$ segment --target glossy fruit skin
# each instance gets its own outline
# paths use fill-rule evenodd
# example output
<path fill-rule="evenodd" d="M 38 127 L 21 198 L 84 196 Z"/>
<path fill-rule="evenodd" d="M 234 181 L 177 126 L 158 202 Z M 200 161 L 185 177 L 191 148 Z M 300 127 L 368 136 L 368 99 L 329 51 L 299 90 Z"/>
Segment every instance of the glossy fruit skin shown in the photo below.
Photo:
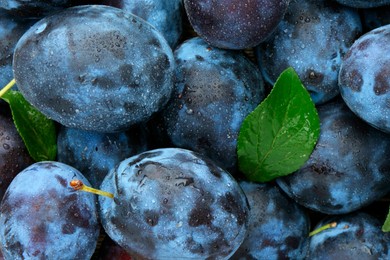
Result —
<path fill-rule="evenodd" d="M 152 114 L 162 109 L 170 97 L 173 87 L 174 60 L 172 50 L 160 32 L 140 18 L 117 8 L 102 5 L 88 6 L 89 5 L 69 8 L 52 16 L 45 17 L 28 30 L 19 41 L 15 49 L 13 66 L 15 79 L 21 92 L 28 101 L 48 117 L 66 126 L 90 131 L 105 132 L 116 132 L 124 130 L 132 125 L 148 120 Z"/>
<path fill-rule="evenodd" d="M 246 238 L 231 259 L 304 259 L 308 251 L 309 239 L 310 220 L 304 209 L 283 193 L 275 183 L 256 183 L 245 181 L 240 181 L 239 183 L 243 190 L 249 202 L 250 210 L 249 224 Z"/>
<path fill-rule="evenodd" d="M 288 7 L 289 0 L 256 0 L 252 1 L 230 0 L 184 0 L 184 6 L 190 23 L 197 34 L 207 42 L 216 47 L 230 49 L 242 49 L 254 47 L 267 38 L 271 34 L 283 17 Z"/>
<path fill-rule="evenodd" d="M 390 1 L 388 0 L 335 0 L 341 4 L 352 7 L 357 8 L 371 8 L 376 7 L 385 6 L 390 4 Z"/>
<path fill-rule="evenodd" d="M 288 67 L 293 67 L 300 78 L 303 84 L 309 91 L 313 100 L 317 104 L 321 104 L 330 100 L 339 94 L 338 75 L 343 57 L 358 36 L 362 31 L 361 21 L 358 12 L 354 9 L 343 6 L 339 4 L 324 0 L 315 1 L 307 0 L 293 0 L 290 3 L 286 14 L 271 37 L 256 48 L 256 55 L 265 80 L 272 85 L 275 83 L 279 75 Z"/>
<path fill-rule="evenodd" d="M 9 13 L 17 17 L 28 19 L 40 19 L 46 16 L 65 9 L 66 8 L 77 5 L 98 4 L 103 0 L 54 0 L 50 1 L 40 0 L 31 0 L 27 1 L 23 0 L 0 0 L 0 8 L 5 10 Z"/>
<path fill-rule="evenodd" d="M 90 185 L 81 173 L 69 166 L 58 162 L 46 161 L 33 164 L 21 172 L 13 179 L 4 196 L 0 206 L 0 242 L 5 259 L 90 259 L 95 249 L 99 232 L 99 224 L 97 218 L 97 202 L 94 194 L 77 191 L 68 185 L 73 178 L 81 179 L 86 185 Z"/>
<path fill-rule="evenodd" d="M 385 132 L 390 133 L 390 121 L 388 120 L 390 113 L 388 102 L 390 95 L 390 81 L 388 76 L 390 72 L 390 59 L 388 55 L 390 51 L 390 25 L 386 25 L 375 29 L 365 34 L 355 41 L 347 53 L 340 68 L 339 79 L 340 92 L 342 97 L 350 109 L 357 115 L 365 121 L 375 127 Z"/>
<path fill-rule="evenodd" d="M 390 153 L 390 139 L 386 134 L 372 127 L 361 120 L 347 107 L 340 97 L 339 99 L 333 101 L 317 107 L 321 124 L 321 130 L 318 142 L 308 160 L 298 171 L 288 176 L 277 179 L 279 186 L 298 203 L 313 210 L 327 214 L 345 214 L 359 209 L 386 195 L 390 190 L 390 163 L 386 156 Z"/>
<path fill-rule="evenodd" d="M 106 175 L 119 162 L 133 155 L 146 151 L 148 147 L 147 137 L 140 126 L 136 126 L 126 131 L 115 133 L 101 133 L 65 127 L 61 127 L 57 140 L 57 160 L 78 169 L 90 182 L 92 186 L 98 188 Z"/>
<path fill-rule="evenodd" d="M 232 173 L 237 169 L 237 159 L 236 148 L 240 125 L 246 116 L 255 109 L 265 97 L 265 91 L 261 73 L 255 65 L 241 53 L 212 47 L 199 37 L 195 37 L 184 42 L 174 52 L 175 60 L 177 65 L 175 73 L 175 88 L 171 100 L 163 112 L 164 120 L 167 134 L 174 146 L 189 149 L 204 154 Z"/>
<path fill-rule="evenodd" d="M 102 3 L 104 4 L 116 7 L 128 12 L 130 12 L 140 17 L 148 22 L 161 32 L 173 50 L 177 46 L 182 32 L 182 17 L 184 9 L 181 0 L 172 0 L 168 1 L 164 0 L 152 0 L 154 1 L 146 0 L 109 0 Z"/>
<path fill-rule="evenodd" d="M 101 185 L 101 189 L 114 193 L 115 198 L 111 199 L 100 196 L 99 201 L 101 222 L 108 235 L 133 256 L 140 256 L 150 259 L 183 259 L 187 258 L 198 259 L 228 259 L 243 241 L 247 229 L 249 209 L 245 195 L 235 179 L 227 172 L 218 167 L 207 158 L 188 150 L 177 148 L 162 148 L 145 152 L 122 161 L 119 165 L 108 174 Z"/>
<path fill-rule="evenodd" d="M 26 147 L 16 128 L 14 124 L 8 107 L 4 106 L 0 106 L 0 202 L 13 178 L 22 170 L 30 165 L 35 161 L 30 157 Z"/>
<path fill-rule="evenodd" d="M 350 214 L 338 216 L 330 216 L 326 217 L 319 222 L 314 229 L 318 228 L 332 222 L 336 222 L 338 226 L 323 231 L 311 237 L 308 259 L 344 259 L 348 260 L 379 259 L 388 259 L 388 253 L 390 241 L 390 237 L 388 233 L 384 233 L 381 229 L 382 223 L 376 218 L 366 213 L 360 212 L 355 212 Z"/>

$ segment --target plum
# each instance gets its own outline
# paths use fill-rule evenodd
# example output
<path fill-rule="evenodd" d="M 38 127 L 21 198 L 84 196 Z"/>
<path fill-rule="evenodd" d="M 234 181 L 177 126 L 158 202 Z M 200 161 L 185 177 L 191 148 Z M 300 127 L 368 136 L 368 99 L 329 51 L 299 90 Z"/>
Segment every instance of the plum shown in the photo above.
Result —
<path fill-rule="evenodd" d="M 226 171 L 219 167 L 209 159 L 189 150 L 177 148 L 161 148 L 147 151 L 124 160 L 119 164 L 106 176 L 100 188 L 104 191 L 114 194 L 114 199 L 99 196 L 100 219 L 107 234 L 132 256 L 140 256 L 150 259 L 228 259 L 243 241 L 247 230 L 249 209 L 246 197 L 236 180 Z"/>
<path fill-rule="evenodd" d="M 176 47 L 180 38 L 182 31 L 182 14 L 183 8 L 181 0 L 152 0 L 154 1 L 146 0 L 109 0 L 101 2 L 104 4 L 116 7 L 128 12 L 132 13 L 144 19 L 152 25 L 162 33 L 172 49 Z"/>
<path fill-rule="evenodd" d="M 316 225 L 315 229 L 323 226 L 329 223 L 336 222 L 336 227 L 325 230 L 311 237 L 308 259 L 346 259 L 355 260 L 378 259 L 388 259 L 389 257 L 388 253 L 390 242 L 390 237 L 388 233 L 384 233 L 381 229 L 382 223 L 376 218 L 364 212 L 355 212 L 346 215 L 336 216 L 328 216 L 324 218 Z"/>
<path fill-rule="evenodd" d="M 172 98 L 167 106 L 163 111 L 163 117 L 168 137 L 174 146 L 189 149 L 204 154 L 233 174 L 237 167 L 237 159 L 236 148 L 238 135 L 241 123 L 248 114 L 253 111 L 256 107 L 265 97 L 265 91 L 262 77 L 258 68 L 240 52 L 236 51 L 219 49 L 211 46 L 198 36 L 184 42 L 175 50 L 174 55 L 176 63 L 175 78 L 175 86 Z"/>
<path fill-rule="evenodd" d="M 164 106 L 169 99 L 173 88 L 174 57 L 171 48 L 159 31 L 139 17 L 114 7 L 102 5 L 85 5 L 70 8 L 42 19 L 29 29 L 18 42 L 14 53 L 13 66 L 15 79 L 19 89 L 27 100 L 46 116 L 68 127 L 100 132 L 120 132 L 133 125 L 147 120 Z"/>
<path fill-rule="evenodd" d="M 22 18 L 29 19 L 40 19 L 46 16 L 62 10 L 69 7 L 77 5 L 96 4 L 104 0 L 55 0 L 51 1 L 45 0 L 0 0 L 0 8 L 15 16 Z"/>
<path fill-rule="evenodd" d="M 230 49 L 244 49 L 254 47 L 271 35 L 283 17 L 287 9 L 290 0 L 255 0 L 251 1 L 231 0 L 184 0 L 184 6 L 190 23 L 197 34 L 210 44 L 216 47 Z"/>
<path fill-rule="evenodd" d="M 390 108 L 389 104 L 390 92 L 390 80 L 389 76 L 390 70 L 390 56 L 388 55 L 390 51 L 390 25 L 384 25 L 373 30 L 363 35 L 356 40 L 346 54 L 341 65 L 339 75 L 339 84 L 341 96 L 350 109 L 359 117 L 371 125 L 385 132 L 390 133 Z"/>
<path fill-rule="evenodd" d="M 146 151 L 148 148 L 148 143 L 146 134 L 141 126 L 134 126 L 126 131 L 115 133 L 101 133 L 65 127 L 60 128 L 57 140 L 57 160 L 74 167 L 80 171 L 89 180 L 93 187 L 99 187 L 106 174 L 118 163 L 124 159 L 136 154 Z"/>
<path fill-rule="evenodd" d="M 257 58 L 265 80 L 269 83 L 273 85 L 280 74 L 289 67 L 293 67 L 299 76 L 302 82 L 310 93 L 313 100 L 316 104 L 322 104 L 339 95 L 338 76 L 339 70 L 342 62 L 342 58 L 362 31 L 361 21 L 358 12 L 355 10 L 330 1 L 322 0 L 315 1 L 307 0 L 293 0 L 290 3 L 286 14 L 272 36 L 267 40 L 258 46 L 255 53 Z"/>
<path fill-rule="evenodd" d="M 303 259 L 308 253 L 310 221 L 309 217 L 305 210 L 283 193 L 275 183 L 254 183 L 246 181 L 240 181 L 239 183 L 243 190 L 248 200 L 250 208 L 249 219 L 249 224 L 246 238 L 231 259 Z"/>
<path fill-rule="evenodd" d="M 0 202 L 13 178 L 21 171 L 25 168 L 30 165 L 34 162 L 30 156 L 25 145 L 16 128 L 13 122 L 9 111 L 4 108 L 0 108 Z"/>
<path fill-rule="evenodd" d="M 276 179 L 279 186 L 298 203 L 313 210 L 327 214 L 345 214 L 359 209 L 385 196 L 390 190 L 390 162 L 387 156 L 390 152 L 390 139 L 388 135 L 372 127 L 357 117 L 346 105 L 340 97 L 335 100 L 317 107 L 321 125 L 320 135 L 314 150 L 304 165 L 297 171 L 290 175 Z"/>
<path fill-rule="evenodd" d="M 89 193 L 79 193 L 67 184 L 74 178 L 81 179 L 84 183 L 89 183 L 79 171 L 65 164 L 52 161 L 34 163 L 22 171 L 13 179 L 4 196 L 0 206 L 0 238 L 1 246 L 5 259 L 90 259 L 96 247 L 100 227 L 98 221 L 96 196 Z"/>

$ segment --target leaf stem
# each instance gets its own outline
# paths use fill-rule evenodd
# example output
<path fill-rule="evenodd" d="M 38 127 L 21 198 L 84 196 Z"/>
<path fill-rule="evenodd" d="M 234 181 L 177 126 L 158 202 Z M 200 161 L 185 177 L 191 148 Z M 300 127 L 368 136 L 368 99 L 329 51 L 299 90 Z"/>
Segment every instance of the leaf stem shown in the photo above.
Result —
<path fill-rule="evenodd" d="M 5 87 L 0 90 L 0 97 L 1 97 L 10 89 L 14 86 L 16 82 L 15 79 L 12 79 Z"/>

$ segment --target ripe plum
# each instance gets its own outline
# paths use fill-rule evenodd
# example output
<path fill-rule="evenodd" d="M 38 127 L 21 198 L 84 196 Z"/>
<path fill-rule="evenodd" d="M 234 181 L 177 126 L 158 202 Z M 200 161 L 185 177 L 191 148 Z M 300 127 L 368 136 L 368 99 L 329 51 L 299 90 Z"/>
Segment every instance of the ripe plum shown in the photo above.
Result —
<path fill-rule="evenodd" d="M 156 259 L 228 259 L 243 241 L 247 230 L 249 209 L 245 195 L 236 180 L 227 172 L 221 169 L 209 159 L 191 151 L 178 148 L 163 148 L 148 151 L 124 160 L 105 177 L 100 189 L 114 194 L 114 199 L 100 196 L 99 200 L 101 221 L 105 230 L 110 237 L 132 255 L 140 255 L 147 258 Z"/>
<path fill-rule="evenodd" d="M 74 177 L 89 183 L 79 171 L 62 163 L 46 161 L 33 164 L 22 171 L 13 179 L 4 196 L 0 206 L 0 238 L 1 246 L 5 259 L 25 259 L 29 258 L 42 259 L 90 259 L 95 249 L 99 232 L 99 226 L 97 216 L 97 204 L 96 197 L 89 193 L 80 193 L 67 185 Z"/>
<path fill-rule="evenodd" d="M 128 12 L 132 13 L 142 18 L 148 22 L 161 32 L 171 47 L 171 48 L 175 48 L 178 43 L 180 37 L 182 32 L 182 13 L 183 9 L 181 0 L 152 0 L 154 1 L 146 0 L 108 0 L 101 3 L 108 5 L 116 7 Z"/>
<path fill-rule="evenodd" d="M 174 60 L 172 51 L 165 39 L 153 26 L 136 16 L 114 7 L 102 5 L 87 5 L 68 8 L 54 15 L 43 18 L 28 30 L 19 41 L 15 49 L 13 66 L 15 79 L 19 89 L 27 100 L 45 115 L 66 126 L 86 130 L 102 132 L 114 132 L 121 131 L 135 124 L 148 120 L 151 115 L 161 109 L 169 99 L 173 88 L 173 80 Z"/>
<path fill-rule="evenodd" d="M 175 50 L 174 54 L 177 66 L 175 72 L 175 86 L 174 93 L 167 107 L 163 110 L 165 126 L 169 137 L 174 146 L 189 149 L 204 154 L 232 173 L 237 167 L 236 145 L 240 126 L 244 119 L 265 98 L 265 91 L 262 77 L 258 68 L 241 53 L 236 51 L 219 49 L 211 46 L 199 37 L 195 37 L 184 42 Z"/>
<path fill-rule="evenodd" d="M 283 17 L 288 7 L 289 0 L 255 0 L 251 1 L 233 0 L 184 0 L 184 5 L 189 21 L 196 32 L 207 42 L 215 47 L 231 49 L 242 49 L 254 47 L 271 35 Z"/>
<path fill-rule="evenodd" d="M 309 0 L 293 0 L 290 3 L 286 14 L 272 36 L 260 45 L 256 50 L 256 55 L 265 80 L 270 84 L 274 84 L 280 74 L 288 67 L 293 67 L 298 74 L 303 84 L 309 91 L 314 102 L 317 104 L 325 103 L 339 94 L 338 75 L 343 57 L 355 40 L 360 34 L 362 30 L 361 20 L 357 11 L 355 10 L 330 1 L 324 0 L 313 1 Z"/>
<path fill-rule="evenodd" d="M 390 190 L 390 162 L 387 156 L 390 152 L 390 140 L 388 135 L 372 127 L 357 117 L 345 104 L 342 99 L 339 98 L 318 107 L 318 111 L 321 124 L 321 130 L 318 142 L 308 160 L 298 171 L 290 175 L 276 179 L 279 186 L 291 197 L 300 204 L 311 209 L 327 214 L 345 214 L 364 207 L 386 195 Z"/>
<path fill-rule="evenodd" d="M 231 259 L 304 259 L 308 251 L 310 222 L 309 217 L 303 208 L 293 201 L 280 190 L 278 186 L 273 183 L 253 183 L 241 180 L 240 184 L 248 200 L 250 208 L 248 232 L 245 239 Z"/>
<path fill-rule="evenodd" d="M 365 34 L 356 40 L 346 54 L 340 67 L 339 80 L 340 93 L 348 107 L 362 119 L 373 126 L 385 132 L 390 133 L 390 109 L 389 105 L 390 91 L 390 80 L 389 76 L 390 70 L 390 25 L 384 25 L 373 30 Z"/>
<path fill-rule="evenodd" d="M 27 149 L 14 124 L 13 123 L 12 119 L 8 113 L 5 113 L 5 110 L 1 109 L 0 112 L 0 202 L 2 198 L 13 178 L 21 171 L 25 168 L 33 163 L 33 159 L 29 155 Z"/>

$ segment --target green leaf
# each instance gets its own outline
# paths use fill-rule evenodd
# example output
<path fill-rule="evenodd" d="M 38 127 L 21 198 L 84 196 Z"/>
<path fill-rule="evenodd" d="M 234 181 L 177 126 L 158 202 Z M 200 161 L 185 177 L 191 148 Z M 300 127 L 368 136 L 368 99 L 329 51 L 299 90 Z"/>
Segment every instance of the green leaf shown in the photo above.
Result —
<path fill-rule="evenodd" d="M 265 182 L 270 181 L 278 177 L 287 175 L 297 170 L 306 162 L 314 148 L 319 136 L 320 128 L 320 124 L 318 114 L 310 95 L 299 79 L 298 75 L 292 68 L 288 68 L 280 75 L 268 97 L 251 113 L 246 117 L 241 126 L 237 146 L 238 161 L 240 170 L 245 174 L 248 179 L 252 181 Z"/>
<path fill-rule="evenodd" d="M 390 230 L 390 210 L 389 212 L 384 223 L 382 227 L 382 231 L 385 232 L 389 232 Z"/>
<path fill-rule="evenodd" d="M 35 108 L 27 102 L 19 91 L 9 90 L 1 97 L 10 105 L 14 122 L 17 129 L 24 142 L 31 157 L 36 161 L 54 160 L 56 157 L 57 148 L 56 139 L 56 131 L 54 122 L 46 117 Z"/>

